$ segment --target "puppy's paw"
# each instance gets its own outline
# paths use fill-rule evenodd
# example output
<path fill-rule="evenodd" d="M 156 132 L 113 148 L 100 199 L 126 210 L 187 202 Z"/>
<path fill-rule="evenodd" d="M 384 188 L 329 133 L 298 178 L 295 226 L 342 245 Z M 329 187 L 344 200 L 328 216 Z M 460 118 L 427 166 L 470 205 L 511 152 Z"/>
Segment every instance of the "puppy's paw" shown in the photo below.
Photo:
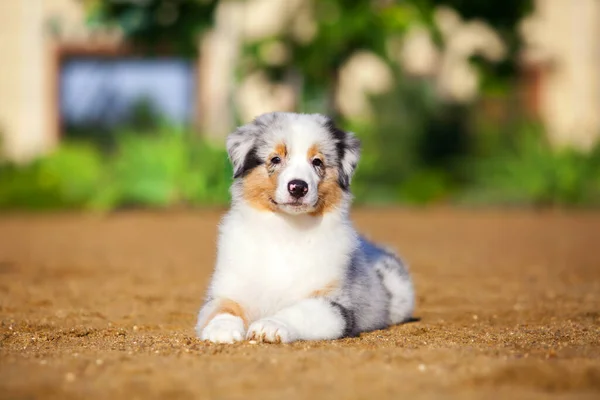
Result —
<path fill-rule="evenodd" d="M 211 320 L 202 331 L 200 338 L 203 340 L 207 340 L 214 343 L 232 343 L 242 341 L 245 335 L 244 323 L 242 319 L 239 317 L 227 314 L 221 314 L 223 315 L 218 315 Z"/>
<path fill-rule="evenodd" d="M 248 330 L 246 337 L 249 340 L 254 340 L 266 343 L 288 343 L 296 340 L 295 336 L 290 328 L 282 322 L 272 318 L 266 318 L 257 321 L 251 324 Z"/>

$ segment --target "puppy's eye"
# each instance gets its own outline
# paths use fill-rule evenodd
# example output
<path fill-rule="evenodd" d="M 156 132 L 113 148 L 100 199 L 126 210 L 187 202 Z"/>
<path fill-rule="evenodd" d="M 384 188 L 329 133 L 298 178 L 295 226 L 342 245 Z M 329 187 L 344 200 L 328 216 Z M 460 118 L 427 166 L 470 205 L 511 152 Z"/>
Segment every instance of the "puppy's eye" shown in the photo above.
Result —
<path fill-rule="evenodd" d="M 274 157 L 270 160 L 271 164 L 280 164 L 281 162 L 281 158 L 277 156 Z"/>
<path fill-rule="evenodd" d="M 316 158 L 312 160 L 312 165 L 316 167 L 322 167 L 323 163 L 321 159 L 317 158 Z"/>

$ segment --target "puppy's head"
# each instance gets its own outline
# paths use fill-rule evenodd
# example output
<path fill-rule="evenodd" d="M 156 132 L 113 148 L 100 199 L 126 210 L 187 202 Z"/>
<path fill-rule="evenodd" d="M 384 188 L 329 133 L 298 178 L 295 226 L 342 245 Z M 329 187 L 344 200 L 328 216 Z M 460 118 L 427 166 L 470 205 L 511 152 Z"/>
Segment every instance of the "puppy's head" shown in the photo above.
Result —
<path fill-rule="evenodd" d="M 256 208 L 276 212 L 291 214 L 303 214 L 320 215 L 347 205 L 349 201 L 349 185 L 360 155 L 360 141 L 352 134 L 338 129 L 330 118 L 317 114 L 300 114 L 276 112 L 262 115 L 250 123 L 239 128 L 227 138 L 227 150 L 234 169 L 234 183 L 232 187 L 233 202 L 244 201 Z"/>

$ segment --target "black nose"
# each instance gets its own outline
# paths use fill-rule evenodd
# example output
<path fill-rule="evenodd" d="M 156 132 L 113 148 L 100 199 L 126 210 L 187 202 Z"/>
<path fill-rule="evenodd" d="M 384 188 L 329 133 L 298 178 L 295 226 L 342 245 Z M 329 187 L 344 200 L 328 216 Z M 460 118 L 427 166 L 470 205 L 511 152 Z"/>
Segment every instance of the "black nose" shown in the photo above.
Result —
<path fill-rule="evenodd" d="M 308 191 L 308 184 L 304 181 L 296 179 L 291 181 L 288 184 L 288 189 L 289 193 L 295 198 L 298 199 L 304 196 L 305 196 Z"/>

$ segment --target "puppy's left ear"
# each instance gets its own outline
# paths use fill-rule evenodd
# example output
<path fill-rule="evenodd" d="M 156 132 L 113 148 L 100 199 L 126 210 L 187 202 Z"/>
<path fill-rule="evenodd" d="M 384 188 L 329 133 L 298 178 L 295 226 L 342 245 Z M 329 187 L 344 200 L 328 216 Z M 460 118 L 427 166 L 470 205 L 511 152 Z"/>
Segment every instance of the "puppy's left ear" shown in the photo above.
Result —
<path fill-rule="evenodd" d="M 256 143 L 259 132 L 258 128 L 254 123 L 250 123 L 239 128 L 228 136 L 226 144 L 228 155 L 233 167 L 234 173 L 234 179 L 239 178 L 244 176 L 253 169 L 263 163 L 259 158 L 257 154 Z"/>
<path fill-rule="evenodd" d="M 336 127 L 332 119 L 328 119 L 325 125 L 330 132 L 336 144 L 338 159 L 338 183 L 343 190 L 348 190 L 351 182 L 351 179 L 357 166 L 361 151 L 361 141 L 351 132 L 346 132 Z"/>

